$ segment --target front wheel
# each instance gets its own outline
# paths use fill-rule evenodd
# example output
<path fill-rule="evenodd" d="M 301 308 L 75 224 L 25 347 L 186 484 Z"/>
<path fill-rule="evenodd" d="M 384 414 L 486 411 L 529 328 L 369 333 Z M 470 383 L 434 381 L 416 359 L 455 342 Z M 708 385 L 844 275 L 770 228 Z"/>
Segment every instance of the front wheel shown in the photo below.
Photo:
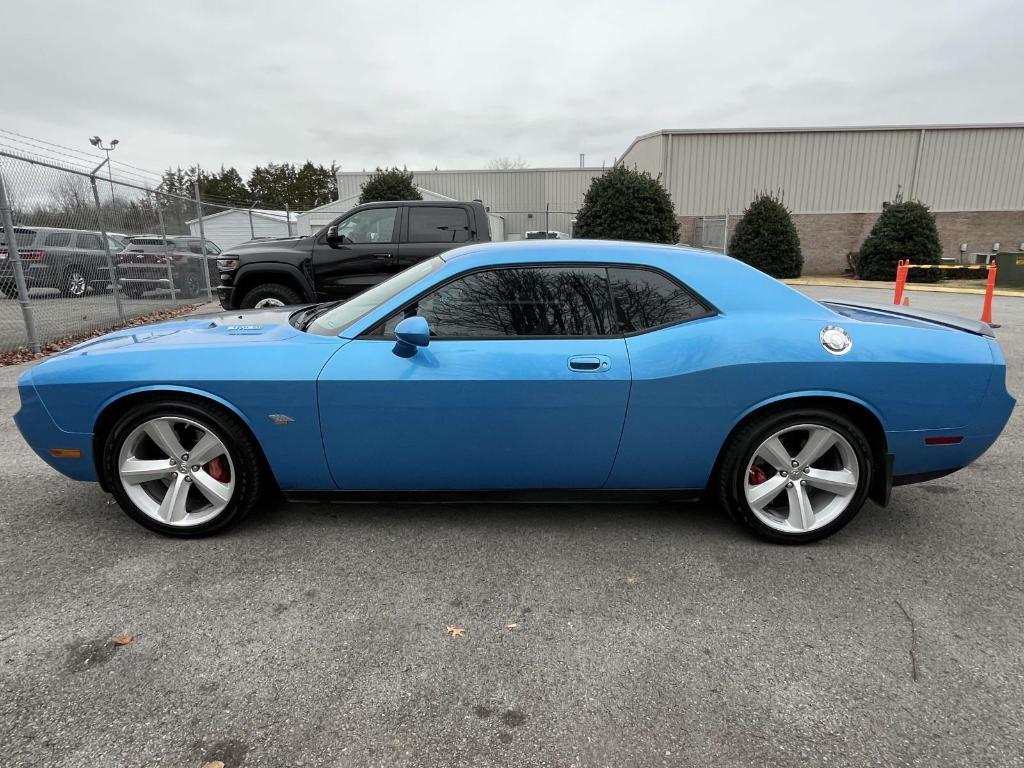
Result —
<path fill-rule="evenodd" d="M 108 487 L 123 510 L 138 523 L 162 534 L 180 537 L 203 536 L 219 531 L 243 518 L 254 507 L 264 483 L 264 470 L 258 446 L 234 415 L 219 406 L 191 401 L 162 400 L 143 403 L 127 411 L 117 422 L 106 439 L 103 450 L 103 465 Z"/>
<path fill-rule="evenodd" d="M 287 286 L 279 284 L 264 284 L 250 290 L 245 294 L 240 303 L 241 308 L 257 308 L 280 307 L 300 304 L 304 301 L 297 291 Z"/>
<path fill-rule="evenodd" d="M 719 493 L 724 506 L 734 518 L 746 524 L 760 537 L 777 543 L 806 543 L 827 537 L 849 523 L 864 504 L 871 483 L 873 468 L 871 449 L 862 431 L 846 418 L 825 410 L 807 409 L 773 414 L 753 421 L 732 437 L 723 455 L 719 480 Z"/>

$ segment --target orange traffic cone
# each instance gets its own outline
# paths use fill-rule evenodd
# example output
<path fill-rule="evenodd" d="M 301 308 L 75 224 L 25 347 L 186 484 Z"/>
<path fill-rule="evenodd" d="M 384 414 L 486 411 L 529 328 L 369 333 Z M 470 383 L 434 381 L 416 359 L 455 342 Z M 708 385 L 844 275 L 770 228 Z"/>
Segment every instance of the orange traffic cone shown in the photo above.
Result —
<path fill-rule="evenodd" d="M 910 305 L 909 297 L 904 297 L 903 299 L 902 306 L 906 306 L 909 307 Z"/>

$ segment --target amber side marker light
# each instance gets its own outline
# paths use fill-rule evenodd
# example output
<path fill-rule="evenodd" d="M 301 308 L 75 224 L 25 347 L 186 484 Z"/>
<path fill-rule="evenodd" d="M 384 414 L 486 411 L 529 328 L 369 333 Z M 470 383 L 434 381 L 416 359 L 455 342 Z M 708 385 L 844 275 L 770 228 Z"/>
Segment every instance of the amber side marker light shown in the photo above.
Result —
<path fill-rule="evenodd" d="M 50 455 L 57 458 L 81 458 L 81 449 L 50 448 L 49 451 Z"/>
<path fill-rule="evenodd" d="M 931 437 L 925 437 L 925 445 L 952 445 L 961 443 L 963 439 L 963 436 L 935 436 Z"/>

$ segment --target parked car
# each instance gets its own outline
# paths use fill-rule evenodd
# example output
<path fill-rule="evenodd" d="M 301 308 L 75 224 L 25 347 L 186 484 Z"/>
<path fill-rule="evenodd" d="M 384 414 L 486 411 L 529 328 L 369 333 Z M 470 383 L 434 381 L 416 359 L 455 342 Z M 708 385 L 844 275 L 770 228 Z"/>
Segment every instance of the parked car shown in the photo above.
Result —
<path fill-rule="evenodd" d="M 43 227 L 15 227 L 14 232 L 27 288 L 55 288 L 70 298 L 81 298 L 91 290 L 104 290 L 109 288 L 111 280 L 101 233 L 93 231 Z M 14 270 L 9 258 L 6 235 L 0 226 L 0 291 L 12 298 L 18 296 Z M 120 250 L 123 245 L 112 238 L 108 239 L 111 255 Z"/>
<path fill-rule="evenodd" d="M 141 297 L 147 290 L 170 290 L 173 279 L 174 288 L 182 298 L 192 298 L 199 295 L 204 289 L 206 284 L 203 274 L 204 263 L 210 277 L 211 286 L 217 283 L 217 258 L 222 251 L 207 239 L 205 259 L 200 238 L 187 236 L 169 236 L 165 239 L 159 236 L 146 235 L 130 237 L 126 246 L 117 256 L 117 270 L 119 283 L 123 291 L 133 298 Z"/>
<path fill-rule="evenodd" d="M 74 480 L 99 481 L 134 520 L 160 533 L 183 536 L 212 533 L 242 518 L 275 487 L 290 499 L 432 498 L 462 494 L 527 498 L 571 495 L 675 499 L 716 498 L 743 525 L 771 541 L 798 543 L 823 538 L 850 522 L 868 497 L 885 505 L 893 486 L 940 477 L 970 464 L 995 442 L 1016 404 L 1005 387 L 1005 360 L 990 328 L 983 323 L 901 307 L 815 301 L 741 262 L 718 254 L 658 245 L 572 240 L 473 245 L 420 262 L 349 301 L 188 318 L 115 332 L 71 348 L 22 373 L 17 425 L 39 457 Z"/>
<path fill-rule="evenodd" d="M 407 201 L 364 204 L 350 210 L 312 236 L 280 239 L 234 246 L 224 253 L 219 263 L 220 275 L 216 284 L 221 304 L 227 309 L 293 305 L 306 302 L 350 297 L 416 263 L 467 243 L 489 241 L 491 237 L 486 209 L 480 201 L 467 202 Z"/>

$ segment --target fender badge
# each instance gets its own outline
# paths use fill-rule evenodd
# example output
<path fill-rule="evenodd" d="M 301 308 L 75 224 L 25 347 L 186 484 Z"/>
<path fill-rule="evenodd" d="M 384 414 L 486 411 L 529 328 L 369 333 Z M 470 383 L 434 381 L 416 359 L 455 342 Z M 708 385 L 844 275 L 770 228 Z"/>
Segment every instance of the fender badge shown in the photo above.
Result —
<path fill-rule="evenodd" d="M 245 331 L 262 330 L 263 325 L 231 325 L 227 327 L 227 331 Z"/>
<path fill-rule="evenodd" d="M 290 423 L 294 422 L 294 419 L 284 414 L 278 414 L 269 414 L 268 417 L 273 424 L 278 425 L 286 425 Z"/>
<path fill-rule="evenodd" d="M 821 331 L 819 337 L 821 344 L 826 351 L 834 355 L 843 355 L 849 352 L 852 347 L 852 339 L 848 333 L 844 328 L 837 326 L 826 326 Z"/>

